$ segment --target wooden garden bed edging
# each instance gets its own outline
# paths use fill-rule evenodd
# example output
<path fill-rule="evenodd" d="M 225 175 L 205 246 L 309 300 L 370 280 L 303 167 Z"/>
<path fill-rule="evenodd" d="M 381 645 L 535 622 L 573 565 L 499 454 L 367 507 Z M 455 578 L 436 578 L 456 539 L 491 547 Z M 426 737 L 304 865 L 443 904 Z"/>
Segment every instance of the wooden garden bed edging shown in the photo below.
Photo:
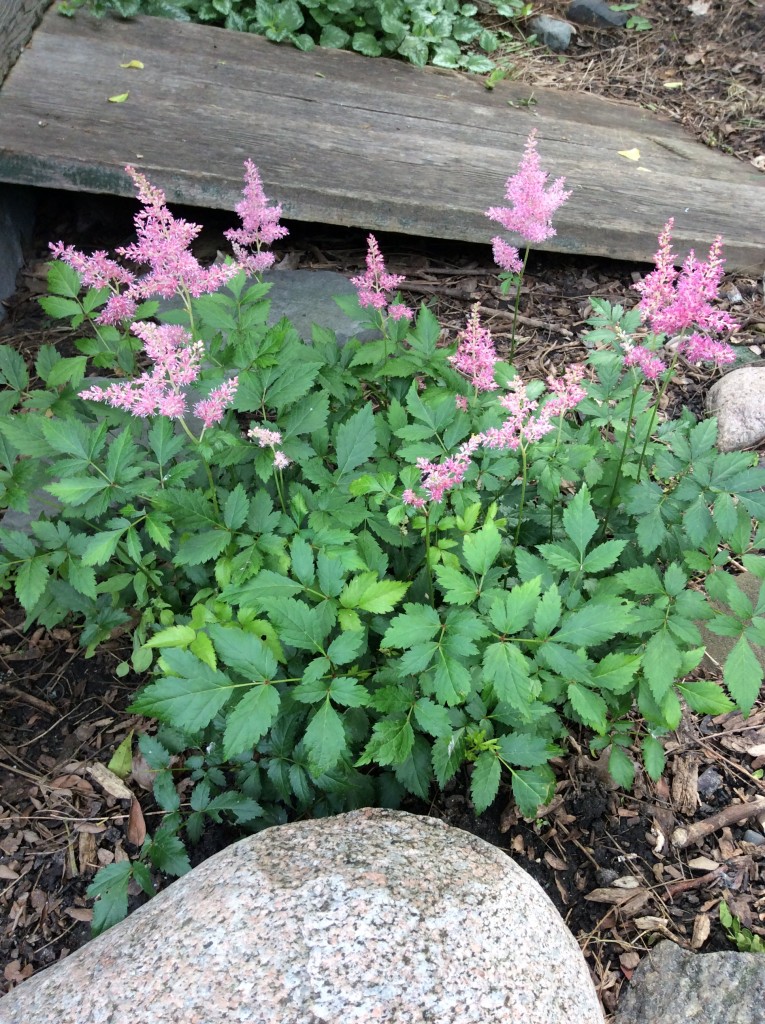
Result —
<path fill-rule="evenodd" d="M 692 246 L 703 256 L 714 235 L 722 234 L 729 269 L 760 271 L 765 265 L 765 179 L 757 171 L 693 141 L 679 126 L 633 106 L 577 93 L 535 89 L 529 106 L 530 89 L 501 81 L 491 92 L 475 77 L 326 49 L 303 52 L 253 36 L 199 25 L 145 17 L 130 22 L 94 19 L 82 13 L 69 20 L 50 8 L 0 88 L 0 181 L 81 191 L 133 195 L 124 165 L 135 164 L 175 202 L 231 210 L 240 198 L 244 159 L 251 158 L 259 167 L 268 196 L 283 203 L 285 218 L 487 244 L 497 227 L 483 216 L 488 205 L 503 205 L 505 179 L 516 170 L 529 130 L 536 126 L 543 166 L 552 176 L 565 175 L 573 194 L 556 216 L 557 235 L 539 248 L 650 263 L 662 225 L 674 215 L 676 246 L 682 256 Z M 27 27 L 47 0 L 12 0 Z M 10 31 L 11 52 L 0 59 L 11 60 L 20 35 Z M 142 61 L 142 70 L 122 66 L 131 61 Z M 637 162 L 619 154 L 639 150 Z M 128 92 L 125 102 L 109 101 Z"/>

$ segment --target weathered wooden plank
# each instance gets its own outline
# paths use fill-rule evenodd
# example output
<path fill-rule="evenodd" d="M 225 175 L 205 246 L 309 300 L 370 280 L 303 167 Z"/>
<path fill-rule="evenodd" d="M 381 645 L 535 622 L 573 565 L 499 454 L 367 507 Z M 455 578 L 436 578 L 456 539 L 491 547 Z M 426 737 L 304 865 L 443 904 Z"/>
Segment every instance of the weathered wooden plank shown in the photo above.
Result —
<path fill-rule="evenodd" d="M 39 22 L 45 10 L 50 4 L 52 0 L 0 0 L 0 84 L 5 77 L 31 36 L 34 29 Z"/>
<path fill-rule="evenodd" d="M 489 92 L 475 78 L 330 50 L 303 53 L 250 35 L 144 17 L 130 23 L 61 18 L 50 10 L 0 92 L 0 180 L 89 191 L 133 194 L 123 166 L 135 163 L 176 202 L 231 209 L 239 198 L 243 160 L 249 156 L 259 166 L 268 194 L 283 203 L 286 218 L 487 243 L 496 228 L 483 216 L 487 206 L 502 204 L 505 178 L 515 169 L 530 128 L 537 127 L 544 166 L 554 175 L 565 174 L 574 194 L 556 216 L 557 235 L 544 248 L 648 262 L 656 249 L 656 235 L 669 216 L 675 216 L 677 248 L 704 247 L 721 232 L 730 266 L 755 269 L 765 266 L 765 249 L 760 227 L 765 215 L 765 180 L 754 170 L 692 141 L 678 126 L 632 106 L 585 95 L 535 89 L 533 107 L 510 106 L 528 96 L 528 89 L 503 82 Z M 631 164 L 617 152 L 638 147 L 641 161 Z M 131 59 L 142 60 L 145 70 L 133 71 L 119 67 Z M 107 98 L 130 90 L 127 102 L 113 105 Z"/>

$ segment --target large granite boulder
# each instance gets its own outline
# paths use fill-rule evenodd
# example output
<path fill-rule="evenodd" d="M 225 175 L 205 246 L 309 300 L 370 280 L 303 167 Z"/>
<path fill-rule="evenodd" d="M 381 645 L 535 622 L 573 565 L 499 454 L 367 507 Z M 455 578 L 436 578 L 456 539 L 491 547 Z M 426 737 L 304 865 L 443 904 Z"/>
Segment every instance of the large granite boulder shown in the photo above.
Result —
<path fill-rule="evenodd" d="M 709 389 L 706 402 L 708 414 L 718 416 L 718 448 L 724 452 L 751 448 L 765 440 L 765 366 L 745 366 L 726 374 Z"/>
<path fill-rule="evenodd" d="M 765 956 L 757 953 L 720 952 L 701 955 L 685 950 L 671 941 L 662 941 L 640 963 L 633 976 L 630 988 L 623 991 L 615 1018 L 615 1024 L 765 1024 Z"/>
<path fill-rule="evenodd" d="M 239 842 L 203 863 L 117 926 L 0 999 L 1 1024 L 102 1024 L 121 1021 L 147 1024 L 435 1024 L 603 1024 L 602 1012 L 581 951 L 556 910 L 537 883 L 503 852 L 469 834 L 431 819 L 394 811 L 366 809 L 332 818 L 274 827 Z"/>

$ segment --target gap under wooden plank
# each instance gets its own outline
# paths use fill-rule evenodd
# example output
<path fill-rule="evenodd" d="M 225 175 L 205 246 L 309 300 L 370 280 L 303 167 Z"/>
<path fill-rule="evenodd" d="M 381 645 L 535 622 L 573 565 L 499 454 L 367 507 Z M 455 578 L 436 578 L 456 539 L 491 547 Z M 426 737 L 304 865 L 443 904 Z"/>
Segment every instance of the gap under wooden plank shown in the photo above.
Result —
<path fill-rule="evenodd" d="M 565 175 L 574 194 L 555 216 L 557 235 L 539 248 L 649 262 L 657 247 L 656 236 L 670 215 L 675 217 L 675 243 L 681 255 L 691 246 L 703 253 L 714 236 L 722 233 L 729 268 L 759 270 L 765 265 L 765 179 L 753 169 L 691 140 L 680 127 L 633 106 L 582 94 L 536 89 L 532 106 L 519 106 L 531 90 L 503 82 L 488 92 L 477 78 L 332 50 L 299 51 L 252 35 L 161 19 L 141 18 L 131 22 L 62 17 L 50 9 L 0 90 L 0 181 L 132 196 L 133 190 L 123 166 L 135 163 L 172 201 L 231 210 L 240 198 L 243 159 L 250 157 L 258 165 L 269 197 L 283 204 L 285 218 L 487 243 L 498 228 L 483 215 L 488 206 L 503 204 L 505 179 L 515 171 L 529 130 L 537 128 L 543 166 L 552 176 Z M 618 151 L 639 148 L 640 161 L 629 162 Z M 142 71 L 119 67 L 132 59 L 144 62 Z M 124 104 L 109 103 L 109 97 L 129 92 Z"/>

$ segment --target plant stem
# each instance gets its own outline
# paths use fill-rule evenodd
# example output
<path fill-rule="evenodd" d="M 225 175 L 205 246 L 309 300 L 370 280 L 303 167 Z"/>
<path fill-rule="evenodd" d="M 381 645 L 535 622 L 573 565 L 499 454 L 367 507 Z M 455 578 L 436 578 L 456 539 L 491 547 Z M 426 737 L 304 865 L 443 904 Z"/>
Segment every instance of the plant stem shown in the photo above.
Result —
<path fill-rule="evenodd" d="M 605 538 L 609 520 L 621 475 L 621 472 L 631 431 L 632 418 L 636 401 L 641 385 L 639 380 L 633 388 L 631 400 L 623 443 L 616 472 L 614 478 L 606 509 L 606 514 L 602 526 L 601 537 Z"/>
<path fill-rule="evenodd" d="M 178 421 L 188 436 L 197 447 L 197 451 L 203 463 L 209 483 L 212 501 L 215 509 L 216 515 L 220 517 L 220 509 L 217 497 L 214 481 L 209 464 L 200 449 L 200 444 L 204 432 L 204 428 L 199 438 L 196 437 L 185 422 L 184 418 L 179 416 Z"/>
<path fill-rule="evenodd" d="M 274 478 L 276 487 L 281 507 L 285 516 L 288 514 L 286 508 L 283 491 L 283 482 L 282 471 L 277 466 Z"/>
<path fill-rule="evenodd" d="M 639 482 L 645 458 L 648 443 L 653 430 L 658 410 L 662 399 L 672 378 L 678 357 L 677 351 L 674 355 L 665 378 L 653 407 L 650 421 L 639 460 L 636 481 Z"/>
<path fill-rule="evenodd" d="M 526 445 L 520 444 L 522 477 L 521 486 L 521 494 L 518 509 L 518 519 L 516 527 L 511 555 L 515 552 L 519 540 L 522 521 L 522 516 L 524 508 L 527 480 L 527 468 Z"/>
<path fill-rule="evenodd" d="M 435 596 L 433 576 L 430 555 L 431 550 L 429 518 L 429 512 L 425 511 L 425 530 L 426 568 L 429 584 L 428 582 L 429 596 L 431 604 L 435 609 Z"/>
<path fill-rule="evenodd" d="M 511 333 L 511 344 L 509 356 L 509 360 L 511 363 L 514 357 L 516 342 L 516 330 L 520 299 L 521 288 L 525 273 L 526 266 L 531 246 L 527 245 L 525 250 L 522 268 L 519 277 L 516 289 L 514 308 L 514 314 Z"/>

